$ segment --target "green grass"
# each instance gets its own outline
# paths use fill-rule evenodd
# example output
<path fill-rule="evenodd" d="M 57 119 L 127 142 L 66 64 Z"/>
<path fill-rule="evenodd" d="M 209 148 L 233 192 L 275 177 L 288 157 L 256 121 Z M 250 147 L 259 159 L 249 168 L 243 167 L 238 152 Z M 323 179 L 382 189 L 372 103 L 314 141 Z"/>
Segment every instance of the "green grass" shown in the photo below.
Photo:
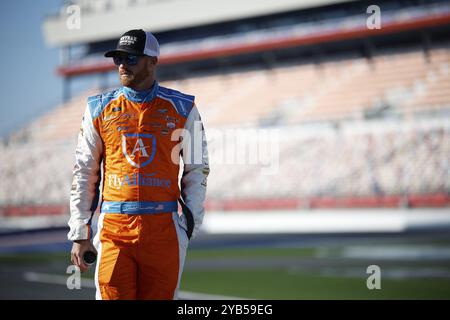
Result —
<path fill-rule="evenodd" d="M 0 254 L 0 264 L 5 265 L 30 265 L 50 263 L 57 262 L 66 262 L 70 264 L 70 252 L 55 252 L 53 253 L 8 253 Z"/>
<path fill-rule="evenodd" d="M 183 275 L 181 290 L 238 297 L 254 299 L 450 299 L 450 286 L 441 279 L 388 280 L 381 280 L 381 290 L 367 290 L 365 278 L 351 278 L 329 277 L 305 273 L 295 273 L 280 269 L 266 270 L 186 270 Z"/>
<path fill-rule="evenodd" d="M 450 271 L 450 265 L 448 261 L 403 261 L 391 261 L 381 265 L 382 271 L 381 290 L 369 290 L 366 285 L 367 276 L 364 270 L 374 262 L 339 258 L 344 247 L 334 246 L 315 248 L 286 248 L 228 249 L 188 250 L 187 264 L 195 262 L 197 267 L 184 269 L 180 290 L 254 299 L 450 299 L 450 281 L 446 278 L 421 278 L 401 279 L 383 278 L 383 271 L 398 269 L 411 271 L 422 268 L 431 268 Z M 291 267 L 272 267 L 259 264 L 252 268 L 245 268 L 233 267 L 233 269 L 221 268 L 219 263 L 232 259 L 238 262 L 242 260 L 249 261 L 252 257 L 256 260 L 283 258 L 295 258 L 299 261 L 304 258 L 313 261 L 319 262 L 317 267 L 307 268 L 295 266 Z M 351 268 L 361 270 L 361 276 L 351 277 L 329 276 L 322 273 L 327 268 L 343 275 L 346 268 Z M 327 258 L 336 258 L 341 262 L 334 265 L 321 264 L 323 255 Z M 202 262 L 215 262 L 215 268 L 202 267 Z"/>
<path fill-rule="evenodd" d="M 381 263 L 382 275 L 380 290 L 367 290 L 365 269 L 368 265 L 377 262 L 365 260 L 361 261 L 338 257 L 343 247 L 336 246 L 312 248 L 253 248 L 231 249 L 189 249 L 187 260 L 181 283 L 181 290 L 254 299 L 415 299 L 450 299 L 450 282 L 448 278 L 423 278 L 395 279 L 383 277 L 383 271 L 397 269 L 410 270 L 436 269 L 450 271 L 450 262 L 446 260 L 437 260 L 391 261 L 385 264 Z M 65 274 L 65 269 L 70 263 L 70 252 L 57 252 L 59 253 L 5 254 L 0 255 L 0 265 L 8 269 L 23 268 L 27 270 L 55 274 Z M 289 262 L 287 266 L 278 267 L 265 265 L 263 261 L 275 260 L 279 258 Z M 352 277 L 335 276 L 349 269 L 361 270 L 361 275 Z M 232 260 L 238 263 L 232 268 L 224 268 L 221 264 Z M 252 262 L 252 258 L 256 262 L 254 266 L 239 267 L 239 262 Z M 296 264 L 307 260 L 314 263 L 313 267 L 303 264 Z M 82 277 L 93 278 L 93 269 Z M 327 269 L 336 273 L 332 275 L 324 273 Z M 204 262 L 212 262 L 213 266 L 203 265 Z M 293 265 L 288 265 L 293 260 Z"/>
<path fill-rule="evenodd" d="M 317 253 L 317 249 L 313 248 L 241 248 L 237 249 L 204 249 L 188 250 L 187 259 L 204 259 L 227 258 L 265 258 L 288 257 L 314 257 Z"/>

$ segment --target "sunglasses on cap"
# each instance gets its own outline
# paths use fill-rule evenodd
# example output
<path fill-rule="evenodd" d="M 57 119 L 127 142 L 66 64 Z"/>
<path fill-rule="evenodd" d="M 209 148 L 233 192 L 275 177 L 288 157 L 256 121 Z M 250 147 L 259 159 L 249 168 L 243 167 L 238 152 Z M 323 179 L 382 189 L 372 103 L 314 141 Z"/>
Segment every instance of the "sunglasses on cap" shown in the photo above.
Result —
<path fill-rule="evenodd" d="M 130 54 L 126 56 L 114 56 L 113 59 L 115 65 L 119 66 L 120 64 L 124 64 L 124 63 L 128 65 L 133 66 L 137 64 L 139 59 L 139 56 Z"/>

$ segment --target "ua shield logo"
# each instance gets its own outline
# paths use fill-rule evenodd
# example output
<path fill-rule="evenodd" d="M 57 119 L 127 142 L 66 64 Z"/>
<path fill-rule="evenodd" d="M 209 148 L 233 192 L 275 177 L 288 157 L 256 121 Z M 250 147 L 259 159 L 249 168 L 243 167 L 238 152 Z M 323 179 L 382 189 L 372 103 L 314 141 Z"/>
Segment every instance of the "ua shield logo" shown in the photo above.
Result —
<path fill-rule="evenodd" d="M 134 147 L 134 148 L 132 152 L 132 156 L 134 156 L 137 151 L 143 152 L 142 153 L 142 157 L 148 157 L 148 154 L 146 150 L 147 146 L 144 146 L 143 142 L 141 138 L 138 138 Z"/>
<path fill-rule="evenodd" d="M 154 158 L 156 151 L 156 138 L 151 134 L 140 134 L 126 133 L 122 135 L 122 150 L 124 155 L 129 163 L 135 167 L 139 168 L 144 167 L 152 162 Z M 132 146 L 131 154 L 128 153 L 127 145 Z M 141 163 L 141 159 L 146 161 L 142 162 Z M 134 160 L 139 159 L 138 162 Z"/>

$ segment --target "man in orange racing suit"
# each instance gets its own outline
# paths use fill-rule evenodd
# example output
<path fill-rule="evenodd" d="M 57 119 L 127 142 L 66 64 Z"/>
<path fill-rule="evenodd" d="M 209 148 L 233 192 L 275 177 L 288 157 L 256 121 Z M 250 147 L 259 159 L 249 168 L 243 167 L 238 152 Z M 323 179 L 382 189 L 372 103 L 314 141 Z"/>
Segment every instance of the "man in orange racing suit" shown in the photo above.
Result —
<path fill-rule="evenodd" d="M 160 86 L 155 80 L 154 72 L 159 55 L 159 43 L 151 33 L 140 30 L 130 30 L 121 36 L 116 49 L 105 53 L 105 57 L 112 57 L 117 66 L 122 87 L 116 90 L 89 97 L 78 140 L 70 201 L 69 240 L 73 241 L 71 256 L 72 262 L 84 272 L 88 267 L 81 258 L 86 251 L 97 252 L 97 262 L 95 276 L 97 299 L 172 299 L 176 298 L 189 239 L 197 234 L 203 219 L 207 177 L 209 170 L 206 141 L 200 115 L 195 105 L 193 96 Z M 94 244 L 91 243 L 91 223 L 99 198 L 100 184 L 102 184 L 101 209 Z M 179 190 L 179 163 L 181 155 L 184 166 Z M 178 200 L 181 204 L 183 215 L 178 215 Z"/>

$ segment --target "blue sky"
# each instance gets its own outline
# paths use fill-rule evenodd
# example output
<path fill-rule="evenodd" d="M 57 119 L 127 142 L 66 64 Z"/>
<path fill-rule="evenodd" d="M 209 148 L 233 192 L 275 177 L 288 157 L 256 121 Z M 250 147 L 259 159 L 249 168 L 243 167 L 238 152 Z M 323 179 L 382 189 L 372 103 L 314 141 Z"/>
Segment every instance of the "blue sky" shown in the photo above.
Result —
<path fill-rule="evenodd" d="M 59 62 L 59 50 L 55 48 L 48 48 L 45 43 L 41 25 L 47 15 L 57 12 L 63 1 L 47 0 L 18 0 L 16 1 L 0 1 L 0 33 L 2 41 L 1 48 L 0 70 L 3 72 L 0 78 L 2 98 L 0 104 L 0 136 L 16 130 L 29 122 L 35 117 L 41 115 L 62 101 L 62 79 L 55 74 L 55 70 Z"/>

